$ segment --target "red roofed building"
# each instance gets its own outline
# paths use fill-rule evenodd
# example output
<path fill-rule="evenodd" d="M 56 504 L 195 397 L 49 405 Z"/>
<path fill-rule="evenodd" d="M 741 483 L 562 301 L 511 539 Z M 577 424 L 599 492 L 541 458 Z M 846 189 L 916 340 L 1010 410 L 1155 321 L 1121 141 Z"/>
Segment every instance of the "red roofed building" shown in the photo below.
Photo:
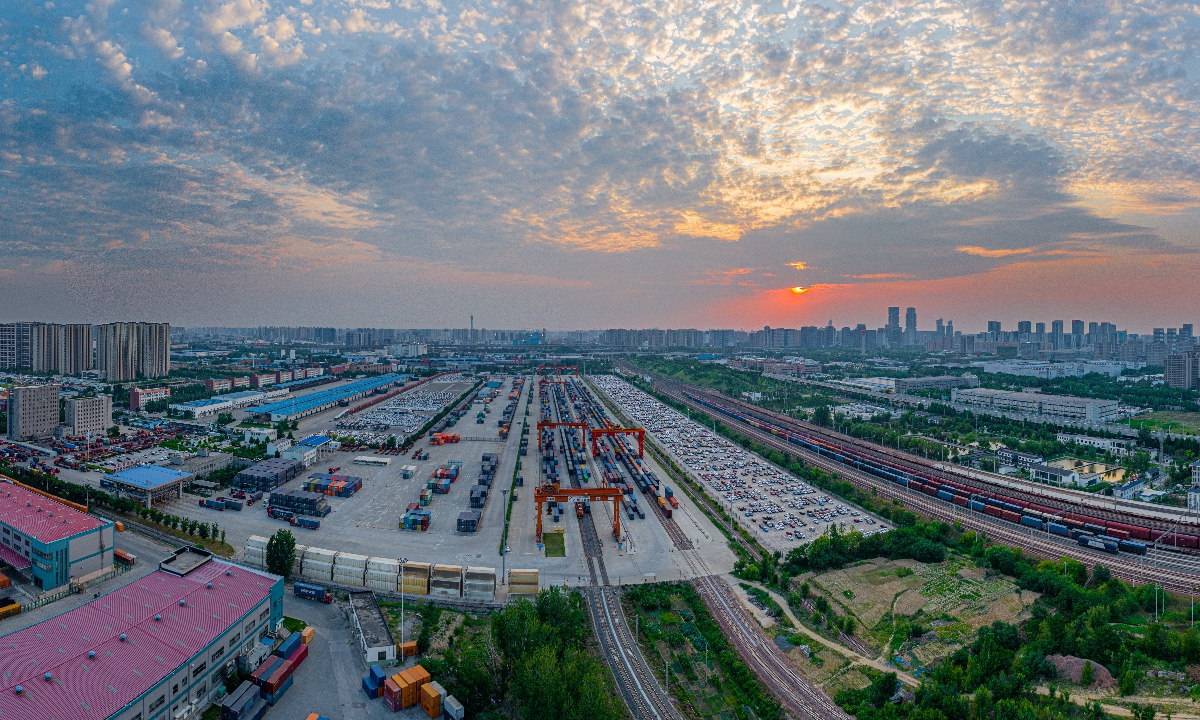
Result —
<path fill-rule="evenodd" d="M 15 484 L 5 478 L 0 484 L 0 559 L 28 576 L 39 589 L 48 590 L 66 585 L 73 579 L 82 580 L 111 570 L 113 563 L 113 522 L 100 519 Z"/>

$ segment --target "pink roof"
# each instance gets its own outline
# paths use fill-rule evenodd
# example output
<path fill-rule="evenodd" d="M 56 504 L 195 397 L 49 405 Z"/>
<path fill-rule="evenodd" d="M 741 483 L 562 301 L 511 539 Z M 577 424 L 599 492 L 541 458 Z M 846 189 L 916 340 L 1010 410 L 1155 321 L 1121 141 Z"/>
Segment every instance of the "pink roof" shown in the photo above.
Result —
<path fill-rule="evenodd" d="M 8 547 L 0 544 L 0 559 L 18 570 L 22 570 L 31 566 L 31 561 Z"/>
<path fill-rule="evenodd" d="M 211 561 L 183 578 L 160 570 L 66 613 L 0 638 L 0 718 L 7 720 L 91 720 L 109 717 L 178 669 L 269 595 L 273 580 L 248 569 Z M 24 689 L 20 696 L 14 692 L 18 683 Z M 45 681 L 44 673 L 52 672 L 52 681 Z M 95 658 L 86 657 L 89 650 L 95 651 Z"/>
<path fill-rule="evenodd" d="M 15 529 L 44 543 L 50 543 L 95 529 L 107 523 L 87 514 L 11 483 L 0 483 L 0 521 Z"/>

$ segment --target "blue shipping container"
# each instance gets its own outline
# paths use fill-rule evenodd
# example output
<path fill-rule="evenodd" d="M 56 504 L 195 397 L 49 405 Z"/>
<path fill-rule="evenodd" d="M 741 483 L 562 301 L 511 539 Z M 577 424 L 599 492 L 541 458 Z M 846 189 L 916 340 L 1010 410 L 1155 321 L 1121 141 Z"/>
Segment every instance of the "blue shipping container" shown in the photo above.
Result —
<path fill-rule="evenodd" d="M 370 676 L 374 684 L 379 686 L 383 685 L 388 676 L 378 664 L 375 664 L 370 667 Z"/>
<path fill-rule="evenodd" d="M 280 644 L 276 651 L 277 656 L 285 658 L 289 656 L 301 643 L 301 637 L 299 632 L 293 632 L 289 637 Z"/>
<path fill-rule="evenodd" d="M 986 506 L 983 502 L 980 502 L 976 500 L 972 500 L 967 504 L 971 509 L 979 512 L 983 512 Z"/>
<path fill-rule="evenodd" d="M 954 497 L 952 493 L 945 490 L 939 490 L 936 495 L 941 499 L 948 501 L 952 501 Z"/>
<path fill-rule="evenodd" d="M 1021 516 L 1021 524 L 1039 529 L 1044 529 L 1044 522 L 1037 518 L 1026 515 Z"/>
<path fill-rule="evenodd" d="M 1066 526 L 1058 523 L 1048 522 L 1046 525 L 1047 530 L 1058 535 L 1067 536 L 1069 535 L 1069 528 Z"/>
<path fill-rule="evenodd" d="M 374 683 L 369 675 L 362 678 L 362 688 L 370 699 L 375 699 L 379 697 L 379 686 Z"/>

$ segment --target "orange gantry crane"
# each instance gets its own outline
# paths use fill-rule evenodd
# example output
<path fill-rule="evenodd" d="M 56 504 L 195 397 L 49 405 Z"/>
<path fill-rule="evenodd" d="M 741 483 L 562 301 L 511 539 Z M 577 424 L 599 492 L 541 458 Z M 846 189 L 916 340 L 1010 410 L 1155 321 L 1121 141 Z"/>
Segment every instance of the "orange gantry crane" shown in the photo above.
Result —
<path fill-rule="evenodd" d="M 536 538 L 538 542 L 542 542 L 542 517 L 543 502 L 569 502 L 572 498 L 585 499 L 595 502 L 611 501 L 613 505 L 614 520 L 613 525 L 614 538 L 620 539 L 620 505 L 623 495 L 622 491 L 616 488 L 607 487 L 587 488 L 562 488 L 557 484 L 544 484 L 536 489 L 534 497 L 537 507 Z"/>
<path fill-rule="evenodd" d="M 544 420 L 538 422 L 536 426 L 538 437 L 538 450 L 542 451 L 542 433 L 543 429 L 551 429 L 559 427 L 566 427 L 577 428 L 585 432 L 584 439 L 586 443 L 586 432 L 588 428 L 587 423 L 581 422 L 569 422 Z"/>
<path fill-rule="evenodd" d="M 644 428 L 637 427 L 627 428 L 613 426 L 605 428 L 591 428 L 593 457 L 599 457 L 598 437 L 604 435 L 612 435 L 610 436 L 633 434 L 637 436 L 638 446 L 638 458 L 644 458 L 644 442 L 645 432 Z"/>

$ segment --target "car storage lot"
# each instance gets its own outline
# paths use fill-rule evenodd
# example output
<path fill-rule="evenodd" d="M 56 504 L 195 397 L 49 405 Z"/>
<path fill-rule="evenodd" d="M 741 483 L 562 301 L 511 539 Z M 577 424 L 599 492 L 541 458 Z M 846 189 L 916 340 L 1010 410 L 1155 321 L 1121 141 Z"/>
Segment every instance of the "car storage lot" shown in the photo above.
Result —
<path fill-rule="evenodd" d="M 434 447 L 423 441 L 416 446 L 430 453 L 428 460 L 415 460 L 409 455 L 377 456 L 369 449 L 334 453 L 302 472 L 288 487 L 296 487 L 314 473 L 326 473 L 330 467 L 339 467 L 338 474 L 363 477 L 363 488 L 350 498 L 327 497 L 332 512 L 322 519 L 320 530 L 293 529 L 286 521 L 269 518 L 260 503 L 240 511 L 220 511 L 199 507 L 193 495 L 161 507 L 164 511 L 200 521 L 215 522 L 226 532 L 226 541 L 240 550 L 251 535 L 268 536 L 280 528 L 290 528 L 300 544 L 371 556 L 394 558 L 405 557 L 414 561 L 499 566 L 498 552 L 503 522 L 501 489 L 510 486 L 519 443 L 519 433 L 512 433 L 507 441 L 500 440 L 495 421 L 513 382 L 508 377 L 493 404 L 501 403 L 482 425 L 474 423 L 473 412 L 448 431 L 460 433 L 461 442 Z M 427 532 L 399 530 L 400 521 L 409 503 L 417 502 L 433 470 L 452 460 L 462 461 L 460 474 L 447 495 L 434 494 L 430 505 L 431 521 Z M 500 456 L 496 479 L 481 518 L 479 531 L 470 535 L 456 532 L 457 516 L 469 509 L 470 491 L 479 474 L 482 455 L 489 452 Z M 316 416 L 303 435 L 333 429 L 335 410 Z M 391 459 L 389 466 L 356 465 L 352 462 L 358 454 Z M 470 388 L 469 382 L 450 385 L 458 395 Z M 402 478 L 404 465 L 418 468 L 411 478 Z"/>
<path fill-rule="evenodd" d="M 786 471 L 737 445 L 615 376 L 596 376 L 592 379 L 631 420 L 641 424 L 676 464 L 704 486 L 709 495 L 719 499 L 741 523 L 769 548 L 783 552 L 810 542 L 836 525 L 840 531 L 856 530 L 866 535 L 890 529 L 888 521 L 810 485 Z"/>

